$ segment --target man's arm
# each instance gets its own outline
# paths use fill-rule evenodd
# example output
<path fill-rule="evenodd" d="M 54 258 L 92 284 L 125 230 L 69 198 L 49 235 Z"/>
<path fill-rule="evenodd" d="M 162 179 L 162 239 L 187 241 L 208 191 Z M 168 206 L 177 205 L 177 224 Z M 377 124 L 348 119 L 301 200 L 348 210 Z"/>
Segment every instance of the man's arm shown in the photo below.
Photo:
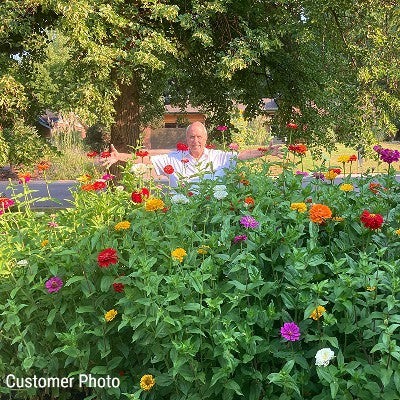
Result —
<path fill-rule="evenodd" d="M 268 152 L 270 155 L 275 156 L 281 158 L 283 157 L 282 152 L 280 148 L 280 145 L 272 145 L 272 143 L 270 143 L 268 147 L 264 149 L 260 150 L 258 149 L 249 149 L 239 152 L 238 157 L 239 160 L 245 160 L 252 159 L 264 156 Z"/>
<path fill-rule="evenodd" d="M 102 161 L 102 166 L 108 168 L 115 163 L 119 161 L 125 162 L 130 161 L 132 161 L 136 163 L 142 162 L 145 164 L 151 164 L 151 161 L 149 156 L 143 157 L 143 162 L 141 157 L 136 157 L 138 158 L 134 159 L 132 154 L 130 153 L 121 153 L 117 151 L 113 145 L 114 144 L 111 144 L 110 149 L 110 157 L 107 158 Z"/>

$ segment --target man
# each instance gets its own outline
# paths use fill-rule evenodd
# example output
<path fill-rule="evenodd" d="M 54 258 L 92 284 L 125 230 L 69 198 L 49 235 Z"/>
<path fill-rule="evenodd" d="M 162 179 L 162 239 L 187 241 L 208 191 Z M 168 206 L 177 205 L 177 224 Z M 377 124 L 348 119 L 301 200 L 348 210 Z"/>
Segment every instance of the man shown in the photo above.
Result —
<path fill-rule="evenodd" d="M 201 178 L 206 179 L 214 179 L 218 177 L 223 177 L 225 169 L 230 169 L 236 167 L 236 159 L 243 160 L 257 158 L 265 155 L 265 151 L 253 149 L 244 150 L 238 153 L 234 152 L 228 152 L 206 148 L 207 136 L 207 132 L 205 126 L 200 122 L 194 122 L 186 129 L 186 135 L 188 151 L 174 151 L 168 154 L 151 156 L 150 162 L 153 164 L 157 175 L 165 175 L 169 177 L 170 185 L 176 187 L 180 177 L 184 177 L 188 182 L 198 182 Z M 118 161 L 127 161 L 132 159 L 132 154 L 120 153 L 111 144 L 111 156 L 103 162 L 103 166 L 108 167 Z M 273 146 L 271 143 L 266 150 L 272 155 L 282 158 L 282 155 L 279 146 Z M 172 166 L 172 168 L 166 168 L 167 172 L 163 169 L 167 166 Z"/>

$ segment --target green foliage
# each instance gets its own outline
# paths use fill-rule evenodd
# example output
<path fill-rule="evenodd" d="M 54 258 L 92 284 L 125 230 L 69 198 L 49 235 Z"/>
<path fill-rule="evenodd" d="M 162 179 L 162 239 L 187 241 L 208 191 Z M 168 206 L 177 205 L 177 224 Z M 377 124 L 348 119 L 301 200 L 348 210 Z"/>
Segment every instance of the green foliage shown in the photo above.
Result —
<path fill-rule="evenodd" d="M 103 124 L 98 123 L 88 128 L 84 142 L 89 149 L 99 152 L 103 151 L 107 149 L 110 143 L 110 132 Z"/>
<path fill-rule="evenodd" d="M 22 121 L 17 121 L 12 127 L 3 129 L 3 133 L 4 139 L 7 146 L 7 151 L 6 156 L 7 162 L 11 165 L 17 166 L 21 165 L 28 166 L 32 166 L 32 165 L 53 153 L 56 149 L 39 136 L 38 131 L 34 127 L 27 125 Z"/>
<path fill-rule="evenodd" d="M 6 142 L 4 137 L 3 136 L 3 132 L 1 128 L 0 131 L 0 166 L 7 164 L 8 145 Z"/>
<path fill-rule="evenodd" d="M 337 185 L 315 180 L 302 187 L 302 177 L 286 171 L 275 180 L 269 176 L 270 163 L 253 173 L 250 164 L 243 163 L 220 183 L 226 185 L 229 195 L 221 201 L 213 197 L 213 181 L 203 181 L 187 204 L 175 204 L 168 193 L 162 194 L 152 181 L 147 183 L 154 197 L 162 197 L 169 209 L 166 213 L 146 211 L 144 203 L 132 204 L 131 192 L 144 187 L 143 179 L 125 172 L 122 191 L 110 187 L 101 191 L 76 191 L 75 206 L 50 217 L 29 210 L 29 187 L 16 199 L 17 204 L 0 217 L 0 229 L 7 232 L 0 244 L 2 254 L 0 307 L 1 313 L 0 371 L 3 376 L 11 370 L 18 376 L 41 376 L 44 370 L 48 376 L 75 376 L 80 373 L 117 376 L 124 371 L 119 390 L 92 389 L 94 397 L 100 399 L 124 398 L 121 393 L 128 393 L 130 398 L 177 400 L 190 399 L 316 399 L 398 399 L 400 394 L 399 299 L 400 292 L 399 269 L 399 190 L 392 174 L 345 179 L 359 188 L 359 193 L 340 191 Z M 309 196 L 313 202 L 328 205 L 335 216 L 344 217 L 343 221 L 328 219 L 321 225 L 311 222 L 308 212 L 300 213 L 290 208 L 291 203 L 304 201 Z M 359 214 L 365 209 L 385 216 L 382 229 L 370 230 L 362 225 Z M 294 321 L 301 327 L 301 341 L 288 342 L 281 338 L 279 331 L 284 322 Z M 97 255 L 106 248 L 116 248 L 118 263 L 99 269 Z M 315 353 L 323 347 L 330 347 L 336 355 L 328 367 L 315 366 Z M 60 276 L 65 284 L 58 293 L 48 294 L 44 284 L 52 276 Z M 157 382 L 148 394 L 138 386 L 143 374 L 152 374 Z M 240 225 L 240 217 L 250 214 L 261 223 L 258 229 L 246 229 Z M 181 263 L 171 257 L 171 250 L 183 247 L 187 254 Z M 310 319 L 310 314 L 320 304 L 327 310 L 319 320 Z M 115 224 L 125 220 L 131 223 L 128 230 L 115 231 Z M 375 194 L 368 187 L 372 180 L 386 187 Z M 104 313 L 112 309 L 118 310 L 115 319 L 106 323 Z M 112 283 L 122 283 L 126 286 L 121 294 L 113 290 Z M 247 234 L 247 241 L 234 243 L 232 239 L 239 234 Z M 53 394 L 66 399 L 70 391 L 53 390 Z M 251 195 L 256 203 L 250 208 L 243 200 Z M 20 393 L 33 399 L 33 391 Z M 50 221 L 58 222 L 58 227 L 48 227 Z M 250 185 L 238 184 L 245 177 Z M 187 194 L 188 186 L 178 190 Z M 43 239 L 50 242 L 42 248 Z M 200 253 L 202 246 L 210 246 Z"/>

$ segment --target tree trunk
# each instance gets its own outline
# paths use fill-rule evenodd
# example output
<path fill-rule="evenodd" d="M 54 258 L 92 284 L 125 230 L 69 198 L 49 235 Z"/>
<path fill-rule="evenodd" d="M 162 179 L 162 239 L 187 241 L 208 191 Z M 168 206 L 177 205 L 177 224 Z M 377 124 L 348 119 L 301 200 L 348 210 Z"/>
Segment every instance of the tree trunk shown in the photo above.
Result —
<path fill-rule="evenodd" d="M 131 153 L 134 151 L 131 146 L 136 147 L 140 138 L 140 126 L 139 117 L 140 107 L 139 103 L 140 83 L 138 75 L 135 80 L 129 84 L 121 83 L 119 85 L 120 93 L 119 97 L 115 100 L 114 106 L 116 115 L 115 122 L 111 127 L 111 142 L 118 151 L 124 153 Z M 111 173 L 118 176 L 119 167 L 115 163 L 111 168 Z"/>

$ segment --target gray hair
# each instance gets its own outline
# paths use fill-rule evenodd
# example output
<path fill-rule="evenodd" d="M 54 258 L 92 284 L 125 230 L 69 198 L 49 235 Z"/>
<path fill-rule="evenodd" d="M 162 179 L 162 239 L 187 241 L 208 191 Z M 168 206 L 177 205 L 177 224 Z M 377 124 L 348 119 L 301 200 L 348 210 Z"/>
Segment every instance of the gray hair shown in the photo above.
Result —
<path fill-rule="evenodd" d="M 189 130 L 191 130 L 193 128 L 198 126 L 202 128 L 204 133 L 207 135 L 207 131 L 205 126 L 204 125 L 204 124 L 199 121 L 196 121 L 189 125 L 186 129 L 186 137 L 188 134 Z"/>

